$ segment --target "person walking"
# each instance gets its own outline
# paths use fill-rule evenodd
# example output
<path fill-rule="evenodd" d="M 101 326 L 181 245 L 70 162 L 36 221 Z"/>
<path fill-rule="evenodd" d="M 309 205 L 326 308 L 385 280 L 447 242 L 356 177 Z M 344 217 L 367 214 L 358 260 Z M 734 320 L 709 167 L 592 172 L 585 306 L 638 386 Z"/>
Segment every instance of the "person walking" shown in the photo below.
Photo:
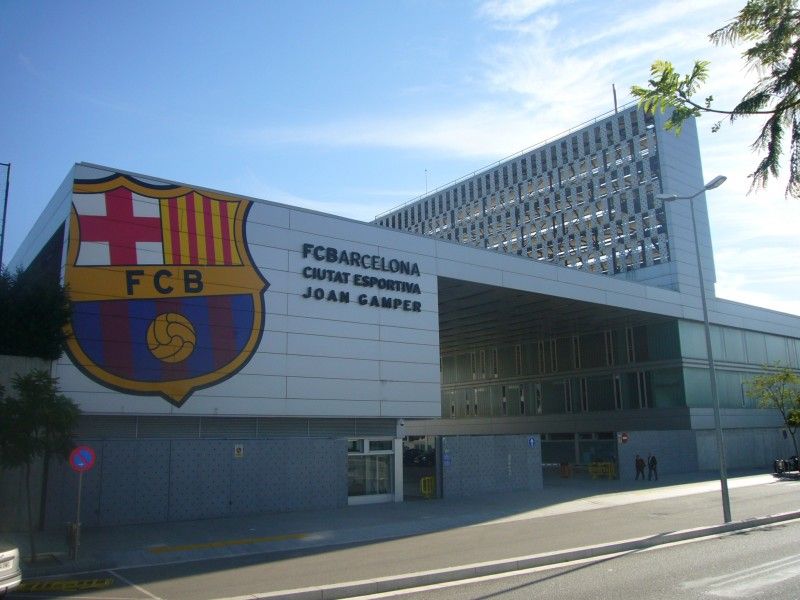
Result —
<path fill-rule="evenodd" d="M 652 480 L 654 476 L 656 481 L 658 480 L 657 465 L 657 460 L 654 454 L 650 454 L 647 462 L 648 468 L 648 480 Z"/>
<path fill-rule="evenodd" d="M 636 475 L 635 479 L 638 480 L 640 475 L 643 481 L 644 479 L 644 475 L 645 461 L 641 456 L 637 454 L 635 458 L 635 463 Z"/>

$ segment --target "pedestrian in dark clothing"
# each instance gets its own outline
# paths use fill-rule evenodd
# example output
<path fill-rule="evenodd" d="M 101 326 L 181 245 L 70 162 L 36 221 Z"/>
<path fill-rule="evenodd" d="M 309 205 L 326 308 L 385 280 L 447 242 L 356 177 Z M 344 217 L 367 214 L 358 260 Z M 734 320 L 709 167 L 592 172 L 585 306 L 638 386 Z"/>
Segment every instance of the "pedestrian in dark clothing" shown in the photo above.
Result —
<path fill-rule="evenodd" d="M 654 476 L 656 481 L 658 480 L 657 465 L 657 460 L 655 456 L 651 454 L 648 459 L 648 480 L 652 480 Z"/>
<path fill-rule="evenodd" d="M 644 475 L 645 461 L 641 456 L 637 454 L 635 458 L 635 463 L 636 475 L 635 479 L 638 480 L 640 475 L 643 481 L 644 479 Z"/>

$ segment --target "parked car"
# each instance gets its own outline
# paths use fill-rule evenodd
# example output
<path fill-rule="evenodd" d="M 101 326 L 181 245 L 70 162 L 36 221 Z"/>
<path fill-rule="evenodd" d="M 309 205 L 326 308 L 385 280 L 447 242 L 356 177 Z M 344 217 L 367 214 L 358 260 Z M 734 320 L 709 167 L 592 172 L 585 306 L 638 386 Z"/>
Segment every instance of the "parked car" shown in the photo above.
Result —
<path fill-rule="evenodd" d="M 5 596 L 7 592 L 12 590 L 18 586 L 21 582 L 22 577 L 20 563 L 20 556 L 18 548 L 6 543 L 0 542 L 0 597 Z"/>

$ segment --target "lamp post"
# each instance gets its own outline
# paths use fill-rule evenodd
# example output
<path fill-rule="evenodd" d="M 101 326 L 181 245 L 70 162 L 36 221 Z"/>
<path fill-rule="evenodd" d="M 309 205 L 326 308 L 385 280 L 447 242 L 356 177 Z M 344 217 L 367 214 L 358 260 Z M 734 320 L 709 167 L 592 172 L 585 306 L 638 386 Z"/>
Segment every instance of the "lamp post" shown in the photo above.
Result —
<path fill-rule="evenodd" d="M 2 216 L 2 223 L 0 226 L 0 270 L 3 265 L 3 252 L 5 239 L 5 235 L 7 215 L 8 195 L 9 191 L 11 163 L 0 163 L 0 166 L 6 167 L 5 189 L 3 201 Z"/>
<path fill-rule="evenodd" d="M 695 215 L 693 204 L 693 199 L 708 190 L 717 188 L 726 181 L 726 176 L 717 176 L 692 195 L 686 196 L 679 196 L 672 194 L 660 194 L 656 196 L 663 201 L 689 200 L 695 250 L 698 270 L 704 325 L 707 356 L 708 360 L 712 402 L 719 459 L 719 467 L 724 523 L 732 522 L 728 488 L 724 438 L 722 429 L 719 398 L 717 387 L 715 367 L 713 355 L 710 326 L 703 273 Z"/>

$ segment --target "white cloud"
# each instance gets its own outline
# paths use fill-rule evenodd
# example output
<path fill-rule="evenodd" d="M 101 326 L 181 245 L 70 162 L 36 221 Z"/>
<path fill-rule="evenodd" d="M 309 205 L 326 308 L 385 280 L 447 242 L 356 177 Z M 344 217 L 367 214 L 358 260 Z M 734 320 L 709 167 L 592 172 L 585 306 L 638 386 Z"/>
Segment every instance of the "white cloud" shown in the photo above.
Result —
<path fill-rule="evenodd" d="M 478 14 L 495 21 L 520 21 L 528 18 L 537 13 L 543 9 L 553 5 L 559 4 L 559 0 L 488 0 L 481 5 L 478 10 Z"/>
<path fill-rule="evenodd" d="M 487 105 L 452 111 L 446 114 L 439 113 L 404 117 L 386 118 L 373 117 L 297 127 L 273 127 L 243 134 L 243 139 L 260 144 L 308 144 L 330 146 L 395 148 L 425 150 L 454 156 L 483 158 L 488 161 L 501 158 L 561 131 L 574 122 L 567 113 L 555 118 L 543 112 L 530 112 L 520 107 L 502 107 L 498 105 Z"/>

